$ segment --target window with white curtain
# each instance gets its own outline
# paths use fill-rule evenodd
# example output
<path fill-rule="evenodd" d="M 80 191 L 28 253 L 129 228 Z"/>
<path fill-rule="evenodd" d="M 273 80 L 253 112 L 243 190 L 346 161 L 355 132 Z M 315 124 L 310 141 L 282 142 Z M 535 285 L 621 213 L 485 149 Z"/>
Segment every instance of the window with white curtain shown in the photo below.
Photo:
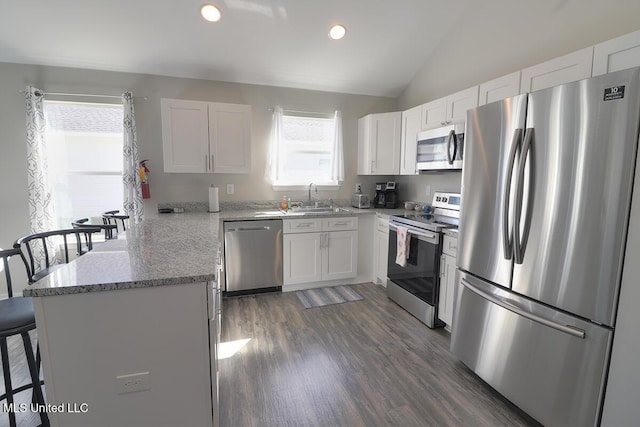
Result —
<path fill-rule="evenodd" d="M 343 178 L 342 155 L 342 140 L 341 119 L 339 113 L 332 115 L 322 115 L 310 113 L 288 112 L 276 107 L 274 111 L 270 157 L 267 174 L 274 186 L 291 186 L 315 184 L 329 186 L 337 186 Z"/>
<path fill-rule="evenodd" d="M 51 182 L 56 214 L 57 228 L 70 228 L 73 219 L 99 217 L 102 212 L 122 208 L 123 204 L 122 178 L 123 162 L 123 105 L 49 101 L 44 101 L 46 123 L 47 155 L 49 177 Z"/>

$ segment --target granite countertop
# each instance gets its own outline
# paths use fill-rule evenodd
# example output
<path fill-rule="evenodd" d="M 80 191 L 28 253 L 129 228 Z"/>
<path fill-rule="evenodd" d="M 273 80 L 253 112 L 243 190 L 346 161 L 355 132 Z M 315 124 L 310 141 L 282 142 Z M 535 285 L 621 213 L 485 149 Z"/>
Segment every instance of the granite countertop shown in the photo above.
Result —
<path fill-rule="evenodd" d="M 93 250 L 52 273 L 24 290 L 23 295 L 30 297 L 40 297 L 101 291 L 203 282 L 216 279 L 217 261 L 219 252 L 218 233 L 220 221 L 219 214 L 199 213 L 176 215 L 147 215 L 142 223 L 120 234 L 117 239 L 95 244 Z"/>
<path fill-rule="evenodd" d="M 94 249 L 25 289 L 23 295 L 29 297 L 40 297 L 146 287 L 204 282 L 216 279 L 217 269 L 220 258 L 222 221 L 300 218 L 317 218 L 329 216 L 390 215 L 405 213 L 403 209 L 367 209 L 348 208 L 338 212 L 308 213 L 303 216 L 280 213 L 271 215 L 275 209 L 255 209 L 225 210 L 219 213 L 196 212 L 161 214 L 147 213 L 143 222 L 120 234 L 117 239 L 95 244 Z M 259 212 L 271 212 L 266 217 Z"/>

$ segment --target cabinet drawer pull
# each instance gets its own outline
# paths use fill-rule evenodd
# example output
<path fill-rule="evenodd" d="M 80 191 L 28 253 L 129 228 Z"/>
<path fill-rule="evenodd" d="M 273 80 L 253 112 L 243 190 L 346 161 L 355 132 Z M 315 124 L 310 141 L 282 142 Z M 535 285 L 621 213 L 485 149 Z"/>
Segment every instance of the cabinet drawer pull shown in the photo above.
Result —
<path fill-rule="evenodd" d="M 345 226 L 349 225 L 349 222 L 348 221 L 345 221 L 341 222 L 337 222 L 333 224 L 336 226 Z"/>
<path fill-rule="evenodd" d="M 311 226 L 313 224 L 309 223 L 300 223 L 302 224 L 298 224 L 297 223 L 296 228 L 307 228 Z"/>

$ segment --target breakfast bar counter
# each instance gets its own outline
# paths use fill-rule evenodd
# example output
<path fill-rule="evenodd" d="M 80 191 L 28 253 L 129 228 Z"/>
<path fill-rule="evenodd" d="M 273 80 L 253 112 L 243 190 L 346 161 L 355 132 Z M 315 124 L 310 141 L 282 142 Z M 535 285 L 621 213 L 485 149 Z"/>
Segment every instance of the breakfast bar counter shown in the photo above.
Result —
<path fill-rule="evenodd" d="M 219 255 L 218 230 L 220 221 L 219 214 L 199 213 L 176 215 L 152 215 L 141 223 L 120 234 L 117 239 L 95 244 L 93 250 L 41 280 L 25 289 L 24 296 L 40 297 L 123 289 L 203 282 L 216 280 L 216 261 Z"/>

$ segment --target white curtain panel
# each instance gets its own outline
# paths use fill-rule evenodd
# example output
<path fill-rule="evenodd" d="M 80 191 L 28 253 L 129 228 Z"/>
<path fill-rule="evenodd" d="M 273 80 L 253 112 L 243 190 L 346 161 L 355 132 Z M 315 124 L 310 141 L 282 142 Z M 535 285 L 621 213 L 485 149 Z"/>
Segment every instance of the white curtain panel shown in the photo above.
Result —
<path fill-rule="evenodd" d="M 30 227 L 30 233 L 36 233 L 54 230 L 56 222 L 55 208 L 51 185 L 49 180 L 46 150 L 46 125 L 44 111 L 44 91 L 28 85 L 25 92 L 26 96 L 26 124 L 28 192 Z M 36 271 L 44 267 L 45 254 L 44 247 L 36 244 L 32 250 L 36 252 L 35 256 L 36 262 Z M 47 239 L 48 250 L 52 264 L 57 263 L 56 249 L 51 239 Z"/>
<path fill-rule="evenodd" d="M 46 151 L 46 140 L 45 136 L 46 128 L 43 103 L 44 99 L 43 91 L 31 86 L 26 86 L 26 122 L 28 186 L 29 212 L 31 228 L 31 233 L 49 231 L 55 229 L 55 211 L 51 185 L 49 181 Z"/>
<path fill-rule="evenodd" d="M 343 143 L 342 120 L 342 116 L 340 111 L 336 111 L 334 116 L 335 126 L 334 144 L 333 151 L 331 179 L 335 181 L 344 181 L 344 166 Z"/>
<path fill-rule="evenodd" d="M 123 166 L 124 199 L 123 206 L 125 214 L 129 216 L 130 221 L 134 224 L 138 224 L 142 221 L 144 213 L 144 208 L 141 190 L 141 184 L 138 170 L 139 168 L 139 159 L 134 108 L 133 101 L 133 94 L 127 91 L 122 94 L 123 108 L 124 117 Z"/>
<path fill-rule="evenodd" d="M 283 125 L 283 107 L 275 105 L 272 118 L 272 124 L 269 150 L 267 158 L 267 163 L 265 173 L 265 179 L 274 184 L 279 178 L 279 155 L 278 151 L 279 143 L 282 137 Z"/>

